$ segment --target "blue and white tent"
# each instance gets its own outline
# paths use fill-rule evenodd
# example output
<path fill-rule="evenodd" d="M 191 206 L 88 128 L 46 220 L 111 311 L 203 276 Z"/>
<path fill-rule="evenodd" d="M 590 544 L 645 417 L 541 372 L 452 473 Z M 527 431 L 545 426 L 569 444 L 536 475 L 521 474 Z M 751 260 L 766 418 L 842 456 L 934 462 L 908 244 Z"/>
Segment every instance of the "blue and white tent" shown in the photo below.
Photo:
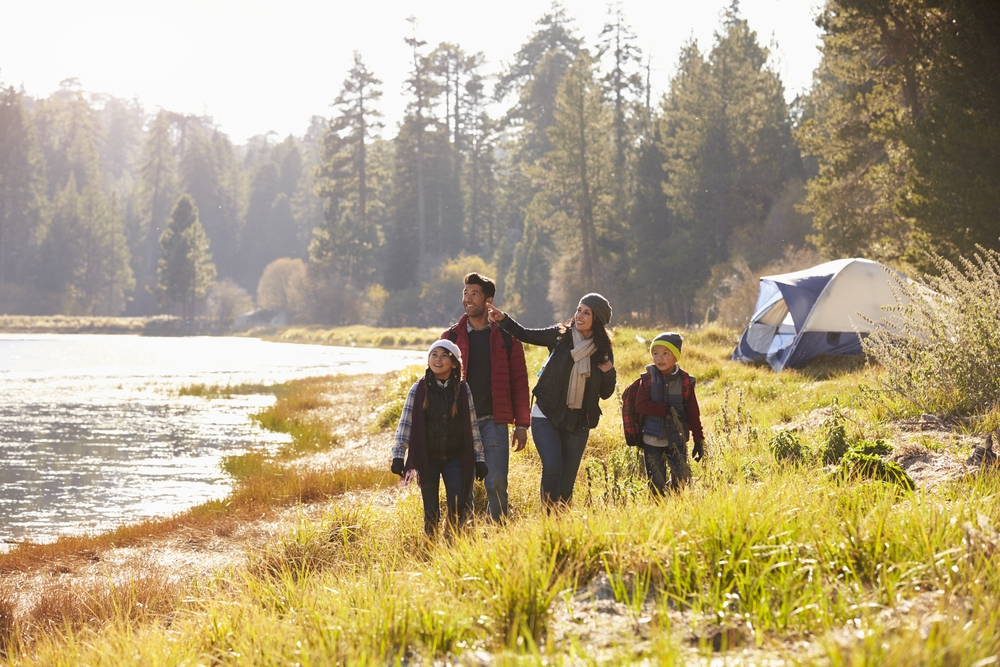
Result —
<path fill-rule="evenodd" d="M 900 280 L 907 280 L 903 275 L 876 262 L 854 258 L 828 262 L 805 270 L 779 275 L 761 277 L 758 300 L 749 324 L 732 355 L 732 359 L 749 362 L 764 358 L 775 371 L 799 366 L 817 355 L 862 355 L 861 339 L 873 329 L 861 314 L 875 322 L 884 317 L 883 307 L 896 304 L 893 274 Z"/>

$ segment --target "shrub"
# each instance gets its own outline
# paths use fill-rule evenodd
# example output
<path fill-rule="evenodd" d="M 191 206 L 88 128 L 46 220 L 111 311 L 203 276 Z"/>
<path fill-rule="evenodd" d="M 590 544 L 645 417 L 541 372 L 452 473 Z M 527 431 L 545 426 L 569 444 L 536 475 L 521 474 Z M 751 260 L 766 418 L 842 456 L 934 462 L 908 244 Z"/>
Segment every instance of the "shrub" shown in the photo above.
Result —
<path fill-rule="evenodd" d="M 446 326 L 457 320 L 462 313 L 461 299 L 464 276 L 473 271 L 493 277 L 497 275 L 495 265 L 489 264 L 479 256 L 471 255 L 464 255 L 443 263 L 433 270 L 428 280 L 423 284 L 420 295 L 420 319 L 418 323 L 425 326 Z"/>
<path fill-rule="evenodd" d="M 864 351 L 883 368 L 874 396 L 892 413 L 928 413 L 956 415 L 980 414 L 1000 402 L 1000 312 L 1000 253 L 977 246 L 979 250 L 972 259 L 960 258 L 957 265 L 935 255 L 929 256 L 940 276 L 926 278 L 923 283 L 896 281 L 897 303 L 885 309 L 887 313 L 877 328 L 863 343 Z"/>
<path fill-rule="evenodd" d="M 882 457 L 887 456 L 892 450 L 892 446 L 883 439 L 877 439 L 875 440 L 861 440 L 851 446 L 848 452 Z"/>
<path fill-rule="evenodd" d="M 294 322 L 302 322 L 308 320 L 309 302 L 309 285 L 306 265 L 301 259 L 284 257 L 273 261 L 266 266 L 258 283 L 257 290 L 257 305 L 261 308 L 273 309 L 286 311 Z"/>
<path fill-rule="evenodd" d="M 785 460 L 796 461 L 801 460 L 803 456 L 802 446 L 798 434 L 789 429 L 782 429 L 773 436 L 769 444 L 770 451 L 776 460 L 781 461 Z"/>
<path fill-rule="evenodd" d="M 238 315 L 253 310 L 253 301 L 248 293 L 229 278 L 225 278 L 209 290 L 207 298 L 207 308 L 209 317 L 220 326 L 230 326 Z"/>
<path fill-rule="evenodd" d="M 858 450 L 850 450 L 841 460 L 838 471 L 846 477 L 854 479 L 867 479 L 885 482 L 897 485 L 909 490 L 913 490 L 915 485 L 912 479 L 897 463 L 884 460 L 878 456 L 864 453 Z"/>
<path fill-rule="evenodd" d="M 825 464 L 834 464 L 839 462 L 847 452 L 850 445 L 845 426 L 843 413 L 839 408 L 835 399 L 833 406 L 833 411 L 831 415 L 824 423 L 825 437 L 821 450 L 822 459 Z"/>

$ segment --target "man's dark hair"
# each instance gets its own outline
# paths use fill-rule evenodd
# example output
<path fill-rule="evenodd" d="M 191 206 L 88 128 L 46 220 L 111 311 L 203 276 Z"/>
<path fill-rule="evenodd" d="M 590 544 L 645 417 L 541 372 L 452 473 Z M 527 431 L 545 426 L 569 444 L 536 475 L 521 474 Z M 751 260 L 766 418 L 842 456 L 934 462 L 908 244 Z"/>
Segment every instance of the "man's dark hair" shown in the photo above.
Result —
<path fill-rule="evenodd" d="M 485 298 L 491 298 L 495 297 L 496 291 L 496 284 L 490 279 L 476 272 L 471 272 L 464 277 L 464 284 L 467 285 L 473 284 L 478 285 L 482 288 Z"/>

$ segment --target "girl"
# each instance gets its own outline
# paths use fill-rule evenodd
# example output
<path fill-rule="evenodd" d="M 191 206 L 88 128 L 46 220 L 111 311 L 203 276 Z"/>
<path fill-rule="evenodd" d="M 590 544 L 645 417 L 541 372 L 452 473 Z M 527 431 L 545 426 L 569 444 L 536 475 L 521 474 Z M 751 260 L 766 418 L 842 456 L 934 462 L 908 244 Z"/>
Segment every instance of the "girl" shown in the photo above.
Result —
<path fill-rule="evenodd" d="M 412 386 L 405 400 L 395 437 L 391 469 L 393 473 L 411 479 L 415 474 L 420 485 L 423 501 L 425 534 L 432 536 L 440 521 L 439 495 L 440 479 L 444 480 L 447 508 L 447 524 L 453 529 L 463 525 L 468 517 L 473 478 L 483 480 L 488 472 L 470 389 L 461 379 L 461 353 L 456 344 L 443 338 L 434 342 L 429 349 L 428 368 L 424 377 Z"/>
<path fill-rule="evenodd" d="M 525 343 L 545 346 L 551 351 L 534 389 L 535 403 L 531 413 L 532 438 L 541 459 L 543 468 L 540 490 L 543 505 L 548 509 L 558 504 L 567 504 L 572 498 L 576 478 L 590 430 L 597 426 L 601 413 L 598 400 L 609 398 L 614 392 L 616 377 L 611 340 L 606 330 L 612 315 L 611 306 L 601 294 L 591 293 L 581 299 L 574 317 L 569 322 L 542 329 L 526 329 L 506 314 L 492 306 L 488 306 L 490 318 L 515 338 Z"/>

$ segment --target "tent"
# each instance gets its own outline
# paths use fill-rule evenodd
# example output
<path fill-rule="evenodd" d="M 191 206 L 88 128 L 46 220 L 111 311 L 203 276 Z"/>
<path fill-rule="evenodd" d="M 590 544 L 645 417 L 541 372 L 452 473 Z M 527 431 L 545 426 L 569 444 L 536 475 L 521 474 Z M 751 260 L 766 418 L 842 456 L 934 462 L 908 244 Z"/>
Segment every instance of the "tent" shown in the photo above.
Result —
<path fill-rule="evenodd" d="M 758 298 L 751 320 L 732 355 L 732 359 L 749 362 L 764 358 L 775 371 L 795 367 L 820 354 L 847 355 L 862 355 L 861 340 L 873 328 L 861 315 L 875 322 L 884 317 L 882 307 L 896 304 L 893 274 L 900 280 L 907 280 L 903 275 L 873 261 L 852 258 L 828 262 L 805 270 L 779 275 L 761 277 Z"/>

